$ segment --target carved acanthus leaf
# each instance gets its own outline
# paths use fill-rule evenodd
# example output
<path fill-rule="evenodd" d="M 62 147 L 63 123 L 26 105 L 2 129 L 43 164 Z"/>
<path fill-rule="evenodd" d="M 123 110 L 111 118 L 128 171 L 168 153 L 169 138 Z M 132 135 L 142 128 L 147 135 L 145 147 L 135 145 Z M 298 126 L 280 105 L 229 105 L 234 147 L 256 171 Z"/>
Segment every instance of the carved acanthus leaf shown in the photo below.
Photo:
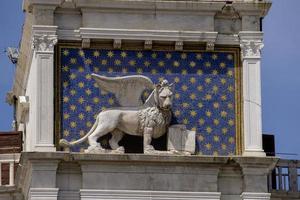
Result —
<path fill-rule="evenodd" d="M 49 51 L 53 51 L 54 49 L 54 47 L 58 40 L 56 35 L 34 35 L 33 37 L 32 44 L 32 48 L 37 51 L 47 52 Z"/>
<path fill-rule="evenodd" d="M 248 57 L 260 57 L 261 55 L 261 49 L 263 48 L 264 44 L 263 45 L 262 41 L 248 40 L 242 40 L 240 44 L 242 55 L 243 58 Z"/>

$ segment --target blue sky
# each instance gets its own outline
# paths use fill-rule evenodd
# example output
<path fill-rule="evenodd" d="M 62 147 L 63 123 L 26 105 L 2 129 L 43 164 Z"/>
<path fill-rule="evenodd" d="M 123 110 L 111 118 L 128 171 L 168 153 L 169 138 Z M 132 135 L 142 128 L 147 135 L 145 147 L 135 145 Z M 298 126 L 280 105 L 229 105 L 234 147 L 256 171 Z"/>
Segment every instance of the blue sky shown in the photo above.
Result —
<path fill-rule="evenodd" d="M 300 38 L 299 34 L 300 30 L 300 22 L 299 18 L 300 8 L 300 0 L 274 0 L 273 5 L 268 15 L 264 20 L 263 27 L 265 34 L 262 64 L 262 92 L 263 114 L 263 131 L 267 133 L 271 133 L 276 135 L 276 148 L 278 153 L 294 153 L 298 156 L 289 156 L 289 158 L 296 158 L 300 159 L 300 66 Z M 1 0 L 0 5 L 0 66 L 1 72 L 0 77 L 0 131 L 6 131 L 11 129 L 12 117 L 12 108 L 5 103 L 5 96 L 12 86 L 14 74 L 14 67 L 7 58 L 3 50 L 9 46 L 18 47 L 23 23 L 22 0 Z M 278 155 L 282 158 L 288 156 Z"/>

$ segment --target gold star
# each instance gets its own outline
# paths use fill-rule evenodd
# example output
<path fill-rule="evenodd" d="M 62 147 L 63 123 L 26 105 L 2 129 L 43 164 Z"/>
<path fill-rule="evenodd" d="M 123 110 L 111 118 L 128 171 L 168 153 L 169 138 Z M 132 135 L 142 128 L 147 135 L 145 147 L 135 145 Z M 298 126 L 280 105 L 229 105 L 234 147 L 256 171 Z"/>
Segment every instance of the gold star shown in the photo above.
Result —
<path fill-rule="evenodd" d="M 98 67 L 94 67 L 93 69 L 95 73 L 98 73 L 99 72 L 99 68 Z"/>
<path fill-rule="evenodd" d="M 180 65 L 181 64 L 177 61 L 174 61 L 173 64 L 174 67 L 179 67 Z"/>
<path fill-rule="evenodd" d="M 77 59 L 75 58 L 71 58 L 70 61 L 71 64 L 76 64 L 77 63 Z"/>
<path fill-rule="evenodd" d="M 85 118 L 84 114 L 82 113 L 81 112 L 78 116 L 79 119 L 82 120 Z"/>
<path fill-rule="evenodd" d="M 217 125 L 219 124 L 219 120 L 218 119 L 214 119 L 213 122 L 216 126 Z"/>
<path fill-rule="evenodd" d="M 187 54 L 186 53 L 182 53 L 181 55 L 181 59 L 186 59 L 187 58 Z"/>
<path fill-rule="evenodd" d="M 87 65 L 88 65 L 92 64 L 92 60 L 89 58 L 87 59 L 83 62 Z"/>
<path fill-rule="evenodd" d="M 222 127 L 222 132 L 225 136 L 226 134 L 228 131 L 228 130 L 225 126 L 223 129 Z"/>
<path fill-rule="evenodd" d="M 176 115 L 174 116 L 178 116 L 176 117 L 180 116 L 181 112 L 178 110 L 176 110 L 174 114 Z"/>
<path fill-rule="evenodd" d="M 203 103 L 201 102 L 199 102 L 198 105 L 199 108 L 202 108 L 203 107 Z"/>
<path fill-rule="evenodd" d="M 70 122 L 70 126 L 73 128 L 74 128 L 78 125 L 77 124 L 75 121 L 71 121 L 73 122 Z"/>
<path fill-rule="evenodd" d="M 116 59 L 114 62 L 115 65 L 117 66 L 121 65 L 122 62 L 120 61 L 122 60 Z"/>
<path fill-rule="evenodd" d="M 210 94 L 206 94 L 205 96 L 205 100 L 209 100 L 208 101 L 212 99 L 212 95 Z"/>
<path fill-rule="evenodd" d="M 168 69 L 167 69 L 165 73 L 168 75 L 172 74 L 172 70 Z"/>
<path fill-rule="evenodd" d="M 205 146 L 209 151 L 212 147 L 213 146 L 209 143 L 208 142 Z"/>
<path fill-rule="evenodd" d="M 225 80 L 227 79 L 221 78 L 221 82 L 223 85 L 226 84 L 227 81 Z"/>
<path fill-rule="evenodd" d="M 108 69 L 108 73 L 113 73 L 113 71 L 114 71 L 112 67 L 109 67 Z"/>
<path fill-rule="evenodd" d="M 89 129 L 92 125 L 92 124 L 89 120 L 87 123 L 86 121 L 86 125 Z"/>
<path fill-rule="evenodd" d="M 91 74 L 88 74 L 84 77 L 88 80 L 91 80 L 92 78 Z"/>
<path fill-rule="evenodd" d="M 213 60 L 216 60 L 218 58 L 217 54 L 213 54 L 212 57 Z"/>
<path fill-rule="evenodd" d="M 63 68 L 63 71 L 67 72 L 69 69 L 70 68 L 66 65 L 64 66 L 63 66 L 62 70 Z"/>
<path fill-rule="evenodd" d="M 100 99 L 98 97 L 94 97 L 93 100 L 94 103 L 99 103 Z"/>
<path fill-rule="evenodd" d="M 113 98 L 109 98 L 108 103 L 111 105 L 115 104 L 114 103 L 114 99 Z"/>
<path fill-rule="evenodd" d="M 202 91 L 203 90 L 203 86 L 201 85 L 200 84 L 197 88 L 198 91 Z"/>
<path fill-rule="evenodd" d="M 227 149 L 227 145 L 223 143 L 221 145 L 222 150 L 226 150 Z"/>
<path fill-rule="evenodd" d="M 69 97 L 68 96 L 64 96 L 63 99 L 64 104 L 65 103 L 69 102 Z"/>
<path fill-rule="evenodd" d="M 64 56 L 68 56 L 69 55 L 69 51 L 68 50 L 64 50 L 63 53 Z"/>
<path fill-rule="evenodd" d="M 130 66 L 135 66 L 136 65 L 136 61 L 134 60 L 130 60 L 129 63 Z"/>
<path fill-rule="evenodd" d="M 64 119 L 67 119 L 71 116 L 67 113 L 64 113 L 63 116 Z"/>
<path fill-rule="evenodd" d="M 228 141 L 231 145 L 232 144 L 235 142 L 235 139 L 232 137 L 229 137 Z"/>
<path fill-rule="evenodd" d="M 78 71 L 82 73 L 83 71 L 84 73 L 84 67 L 80 66 L 78 67 Z"/>
<path fill-rule="evenodd" d="M 227 112 L 225 111 L 221 111 L 220 115 L 222 115 L 220 116 L 224 118 L 227 117 Z"/>
<path fill-rule="evenodd" d="M 159 67 L 164 67 L 165 65 L 164 61 L 159 61 L 158 64 Z"/>
<path fill-rule="evenodd" d="M 211 67 L 211 63 L 209 62 L 205 62 L 205 67 Z"/>
<path fill-rule="evenodd" d="M 198 135 L 197 137 L 199 141 L 204 141 L 204 137 L 202 135 Z"/>
<path fill-rule="evenodd" d="M 206 115 L 207 117 L 211 117 L 212 113 L 211 111 L 210 113 L 209 109 L 207 112 L 206 110 Z"/>
<path fill-rule="evenodd" d="M 190 95 L 190 99 L 193 100 L 197 99 L 196 98 L 196 94 L 195 93 L 191 93 Z"/>
<path fill-rule="evenodd" d="M 85 84 L 83 83 L 85 82 L 79 82 L 78 85 L 79 88 L 83 88 Z"/>
<path fill-rule="evenodd" d="M 120 55 L 121 55 L 122 58 L 126 58 L 127 57 L 127 53 L 124 51 L 122 51 Z"/>
<path fill-rule="evenodd" d="M 219 64 L 219 67 L 223 69 L 224 68 L 226 67 L 226 63 L 222 62 Z"/>
<path fill-rule="evenodd" d="M 101 60 L 101 64 L 103 65 L 107 65 L 108 61 L 106 59 L 102 59 L 104 60 Z"/>
<path fill-rule="evenodd" d="M 181 89 L 184 91 L 187 91 L 188 88 L 187 85 L 182 85 Z"/>
<path fill-rule="evenodd" d="M 182 107 L 185 108 L 189 107 L 189 104 L 187 102 L 183 102 L 185 103 L 182 103 Z"/>
<path fill-rule="evenodd" d="M 227 57 L 228 60 L 232 60 L 233 58 L 234 57 L 230 54 L 228 54 Z"/>
<path fill-rule="evenodd" d="M 178 93 L 176 93 L 175 96 L 176 99 L 179 99 L 180 98 L 180 94 Z"/>
<path fill-rule="evenodd" d="M 219 88 L 217 87 L 219 86 L 214 85 L 212 89 L 214 94 L 216 94 L 217 93 Z"/>
<path fill-rule="evenodd" d="M 70 77 L 71 80 L 73 80 L 77 77 L 75 73 L 71 73 L 69 77 Z"/>
<path fill-rule="evenodd" d="M 233 71 L 232 70 L 228 70 L 227 75 L 230 77 L 234 76 L 233 75 Z"/>
<path fill-rule="evenodd" d="M 219 153 L 216 151 L 214 151 L 213 154 L 214 156 L 218 156 Z"/>
<path fill-rule="evenodd" d="M 143 57 L 143 53 L 142 52 L 138 52 L 137 55 L 138 58 L 142 58 Z"/>
<path fill-rule="evenodd" d="M 166 52 L 166 57 L 167 59 L 171 59 L 172 55 L 173 54 L 167 53 Z"/>
<path fill-rule="evenodd" d="M 208 84 L 212 83 L 211 82 L 211 78 L 205 78 L 205 82 Z"/>
<path fill-rule="evenodd" d="M 187 74 L 187 70 L 183 69 L 181 73 L 182 75 L 186 75 Z"/>
<path fill-rule="evenodd" d="M 70 109 L 71 111 L 75 111 L 76 110 L 76 106 L 74 105 L 70 105 Z"/>
<path fill-rule="evenodd" d="M 185 125 L 189 123 L 188 119 L 186 118 L 183 119 L 183 124 L 185 124 Z"/>
<path fill-rule="evenodd" d="M 90 105 L 87 105 L 85 108 L 86 111 L 89 112 L 93 109 L 92 108 Z"/>
<path fill-rule="evenodd" d="M 157 70 L 156 69 L 152 69 L 151 72 L 151 74 L 155 75 L 156 73 L 157 75 Z"/>
<path fill-rule="evenodd" d="M 202 125 L 205 123 L 205 120 L 202 118 L 199 119 L 199 124 Z"/>
<path fill-rule="evenodd" d="M 66 81 L 63 82 L 63 86 L 64 88 L 68 87 L 69 83 Z"/>
<path fill-rule="evenodd" d="M 197 70 L 197 75 L 201 76 L 202 74 L 203 76 L 203 71 L 201 70 Z"/>
<path fill-rule="evenodd" d="M 230 109 L 233 109 L 233 104 L 232 103 L 228 103 L 227 107 Z"/>
<path fill-rule="evenodd" d="M 197 115 L 197 112 L 193 110 L 191 112 L 190 110 L 190 114 L 193 118 L 194 117 Z"/>
<path fill-rule="evenodd" d="M 114 54 L 113 51 L 109 51 L 107 54 L 108 57 L 111 58 L 115 55 Z"/>
<path fill-rule="evenodd" d="M 70 89 L 70 94 L 73 96 L 77 93 L 76 90 L 72 89 L 71 91 Z"/>
<path fill-rule="evenodd" d="M 213 129 L 209 126 L 206 127 L 206 131 L 209 135 L 211 133 Z"/>
<path fill-rule="evenodd" d="M 218 71 L 217 70 L 213 70 L 212 73 L 214 75 L 218 75 Z"/>
<path fill-rule="evenodd" d="M 234 88 L 231 84 L 228 88 L 229 93 L 230 92 L 233 92 L 234 90 Z"/>
<path fill-rule="evenodd" d="M 83 104 L 85 100 L 84 99 L 83 97 L 80 97 L 78 100 L 79 103 L 82 104 Z"/>
<path fill-rule="evenodd" d="M 196 59 L 198 59 L 198 60 L 202 59 L 202 54 L 198 53 L 197 55 L 196 53 Z"/>
<path fill-rule="evenodd" d="M 228 124 L 231 126 L 235 125 L 234 124 L 234 120 L 230 119 L 229 121 L 228 119 Z"/>
<path fill-rule="evenodd" d="M 154 60 L 155 59 L 157 58 L 157 54 L 156 53 L 152 53 L 151 56 Z"/>
<path fill-rule="evenodd" d="M 220 105 L 219 104 L 218 102 L 214 102 L 213 105 L 214 108 L 217 109 L 218 109 Z"/>
<path fill-rule="evenodd" d="M 93 54 L 93 56 L 97 58 L 98 57 L 100 56 L 100 52 L 98 51 L 94 51 Z"/>
<path fill-rule="evenodd" d="M 214 136 L 214 140 L 215 142 L 219 142 L 220 139 L 219 136 Z"/>
<path fill-rule="evenodd" d="M 152 64 L 148 61 L 145 61 L 144 64 L 145 67 L 148 67 Z"/>
<path fill-rule="evenodd" d="M 227 100 L 227 96 L 226 95 L 222 95 L 221 98 L 222 101 L 226 101 Z"/>
<path fill-rule="evenodd" d="M 181 80 L 180 79 L 179 77 L 175 77 L 174 80 L 175 83 L 177 83 Z"/>
<path fill-rule="evenodd" d="M 193 77 L 191 78 L 190 79 L 190 83 L 194 84 L 196 81 L 197 80 Z"/>
<path fill-rule="evenodd" d="M 192 60 L 189 64 L 189 66 L 193 68 L 194 67 L 196 66 L 196 63 L 193 61 Z"/>
<path fill-rule="evenodd" d="M 128 71 L 128 69 L 126 68 L 122 68 L 122 73 L 126 74 Z"/>
<path fill-rule="evenodd" d="M 68 130 L 64 130 L 63 133 L 64 136 L 66 137 L 70 135 L 70 132 Z"/>
<path fill-rule="evenodd" d="M 79 56 L 84 57 L 85 55 L 83 50 L 79 50 L 78 52 Z"/>

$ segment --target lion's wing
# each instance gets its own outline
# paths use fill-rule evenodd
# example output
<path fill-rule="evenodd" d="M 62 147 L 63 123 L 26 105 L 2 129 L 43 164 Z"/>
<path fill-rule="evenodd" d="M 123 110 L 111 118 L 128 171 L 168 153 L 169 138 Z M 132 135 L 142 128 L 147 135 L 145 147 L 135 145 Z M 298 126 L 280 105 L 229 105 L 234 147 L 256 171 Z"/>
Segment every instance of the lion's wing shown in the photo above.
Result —
<path fill-rule="evenodd" d="M 140 75 L 136 75 L 119 77 L 111 77 L 101 76 L 96 74 L 92 74 L 92 76 L 101 90 L 108 92 L 114 93 L 120 105 L 120 106 L 129 107 L 135 107 L 142 106 L 142 102 L 141 98 L 142 92 L 146 89 L 153 89 L 154 85 L 152 81 L 148 77 Z"/>

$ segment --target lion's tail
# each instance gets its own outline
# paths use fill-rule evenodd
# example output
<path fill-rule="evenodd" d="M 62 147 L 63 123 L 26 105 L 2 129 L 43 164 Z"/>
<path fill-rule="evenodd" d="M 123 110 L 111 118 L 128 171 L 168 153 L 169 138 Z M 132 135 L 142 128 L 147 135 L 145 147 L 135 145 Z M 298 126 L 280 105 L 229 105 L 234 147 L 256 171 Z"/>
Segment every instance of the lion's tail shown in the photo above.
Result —
<path fill-rule="evenodd" d="M 77 140 L 72 142 L 68 142 L 67 140 L 63 139 L 62 138 L 59 142 L 59 145 L 63 147 L 68 147 L 73 146 L 77 144 L 79 144 L 85 141 L 88 137 L 89 136 L 91 135 L 96 128 L 98 123 L 99 122 L 98 117 L 97 117 L 95 122 L 89 132 L 83 137 Z"/>

